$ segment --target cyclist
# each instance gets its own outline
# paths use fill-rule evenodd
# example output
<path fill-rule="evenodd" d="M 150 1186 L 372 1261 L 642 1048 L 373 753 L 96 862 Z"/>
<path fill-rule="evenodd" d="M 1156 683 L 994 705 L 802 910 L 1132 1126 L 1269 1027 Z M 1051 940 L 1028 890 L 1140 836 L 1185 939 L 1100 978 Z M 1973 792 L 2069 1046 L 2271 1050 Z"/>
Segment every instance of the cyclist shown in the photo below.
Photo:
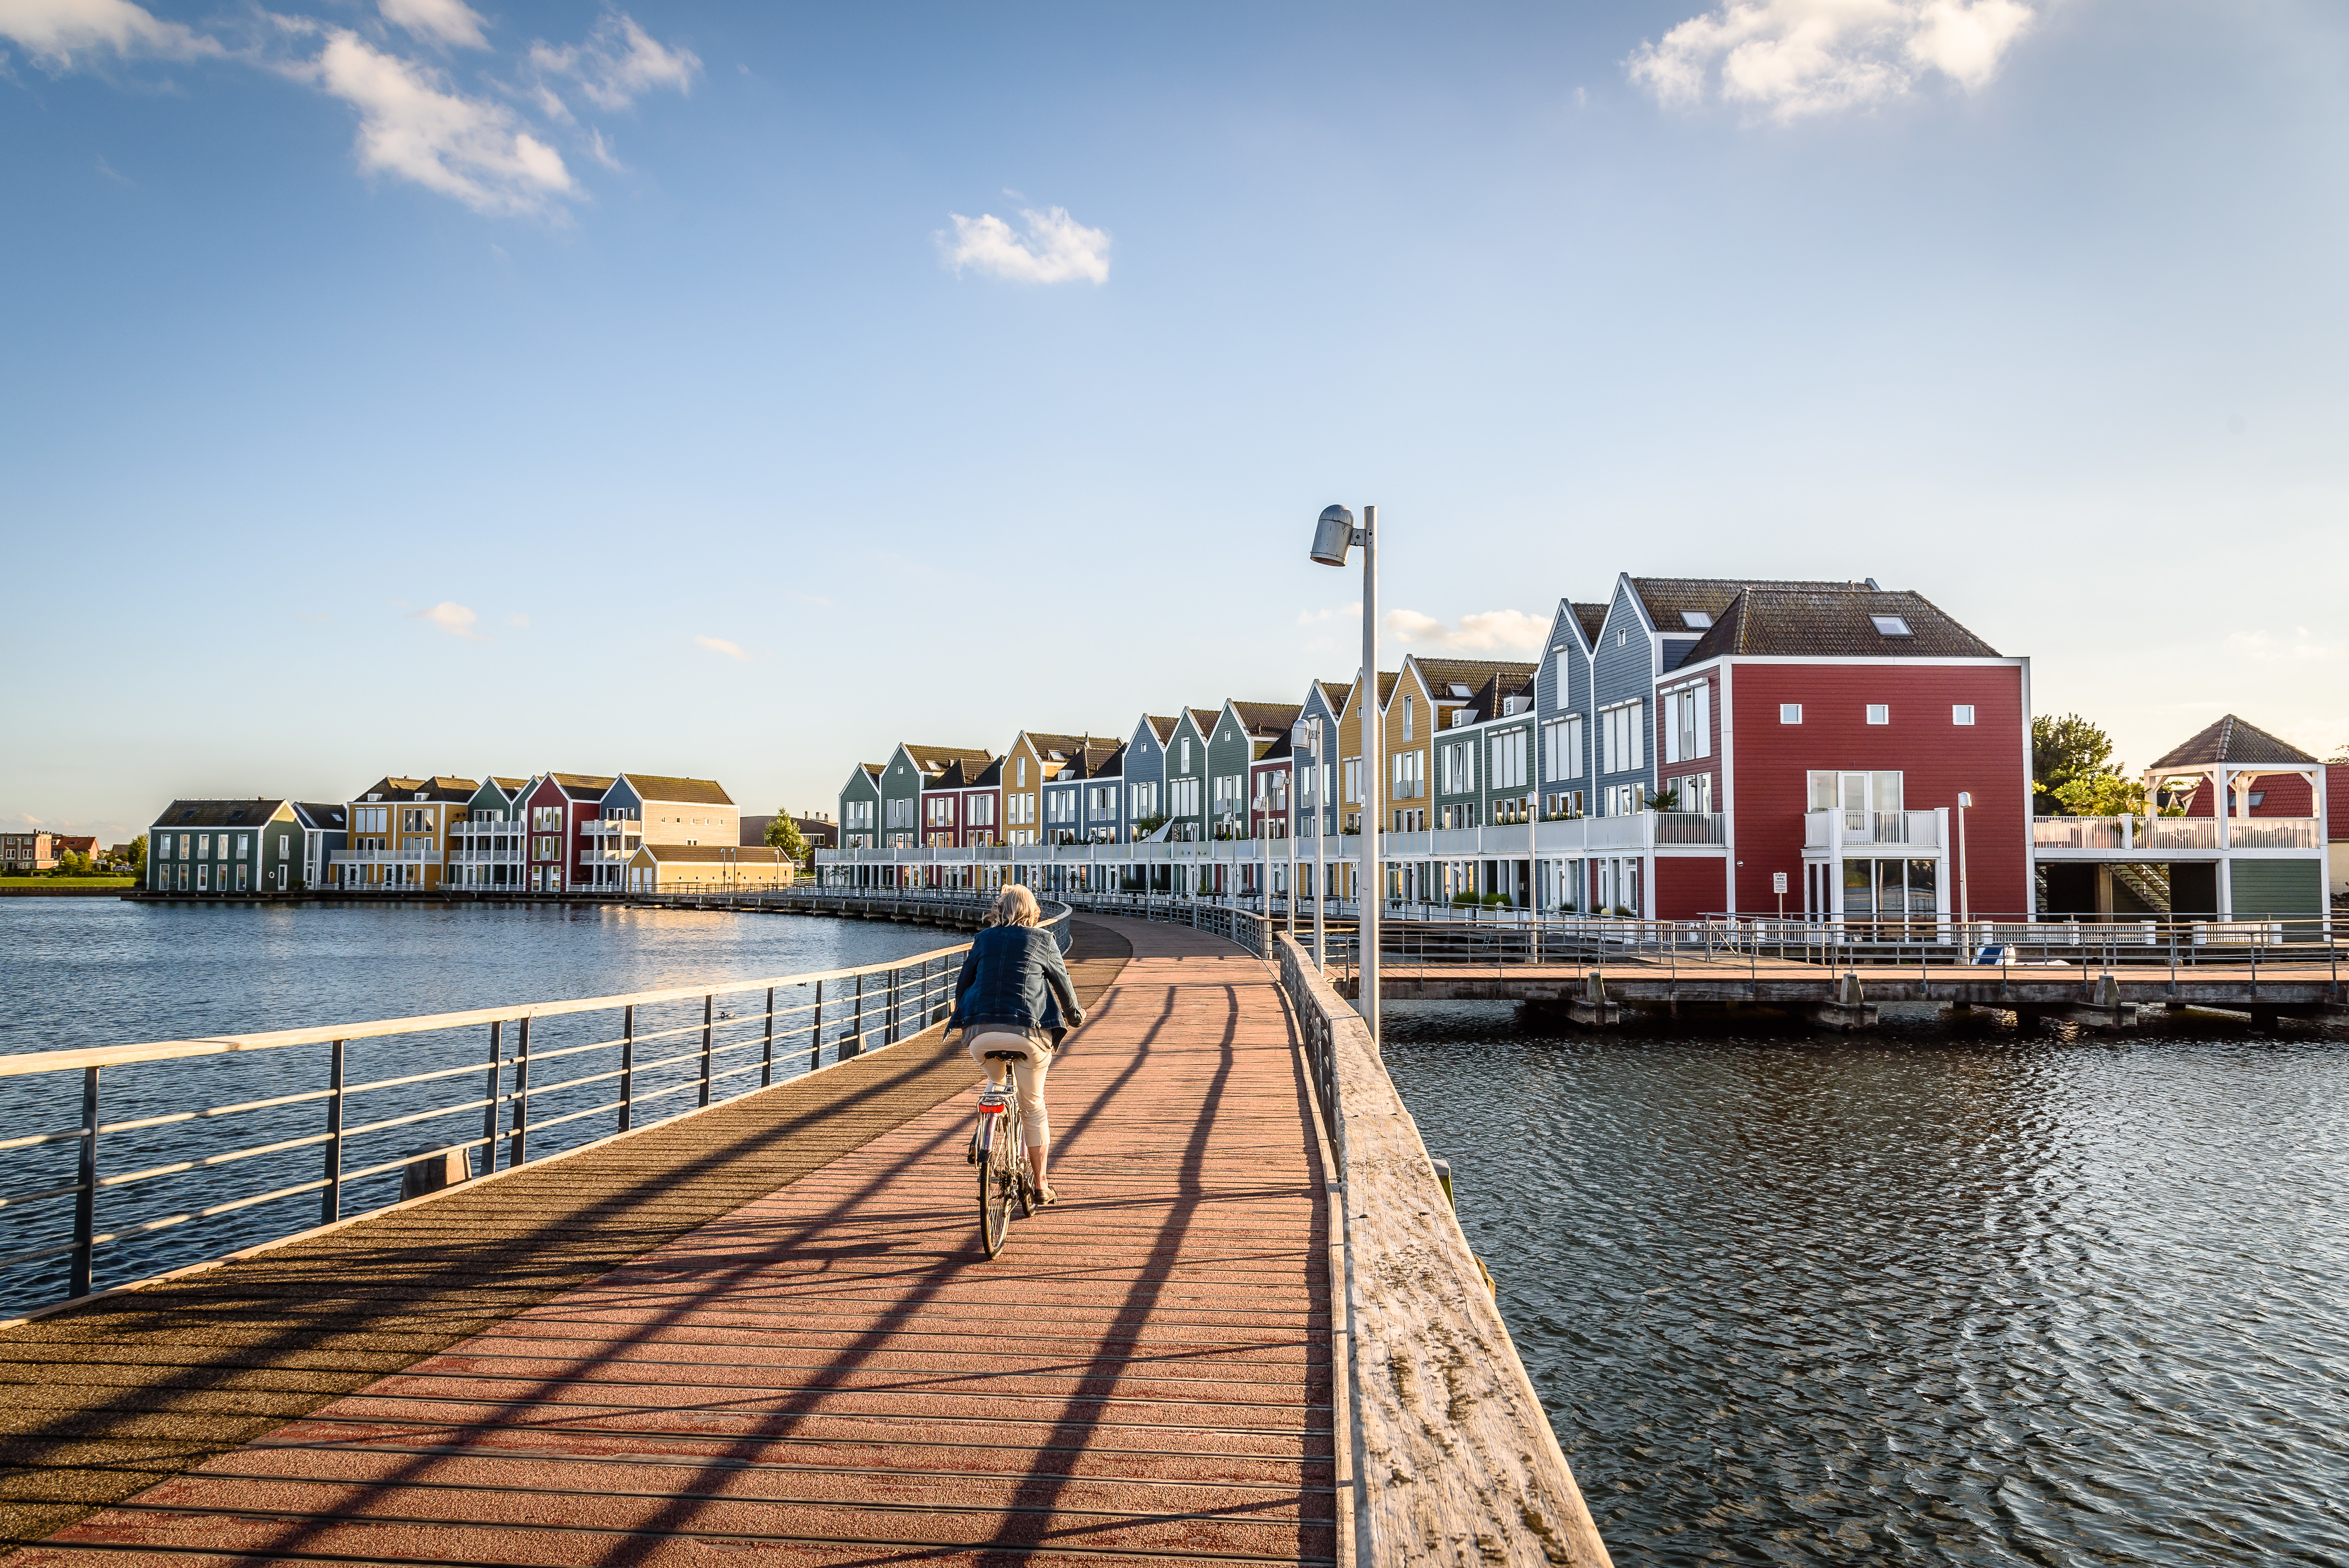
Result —
<path fill-rule="evenodd" d="M 1037 927 L 1040 910 L 1027 887 L 1014 883 L 1004 890 L 988 913 L 961 968 L 948 1027 L 960 1026 L 966 1047 L 987 1072 L 990 1087 L 999 1086 L 1003 1068 L 1010 1072 L 1038 1201 L 1048 1205 L 1058 1200 L 1047 1179 L 1050 1125 L 1044 1098 L 1045 1083 L 1053 1053 L 1068 1031 L 1081 1026 L 1085 1017 L 1052 934 Z M 990 1053 L 1009 1053 L 1013 1059 L 989 1059 Z"/>

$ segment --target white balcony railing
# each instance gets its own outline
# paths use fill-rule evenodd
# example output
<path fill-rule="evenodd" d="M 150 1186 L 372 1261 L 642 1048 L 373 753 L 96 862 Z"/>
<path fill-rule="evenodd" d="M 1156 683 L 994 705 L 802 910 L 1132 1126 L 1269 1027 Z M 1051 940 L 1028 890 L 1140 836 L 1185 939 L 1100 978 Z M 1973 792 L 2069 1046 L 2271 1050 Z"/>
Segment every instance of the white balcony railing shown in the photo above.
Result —
<path fill-rule="evenodd" d="M 340 865 L 429 864 L 439 862 L 440 855 L 423 850 L 336 851 L 331 852 L 331 863 Z"/>
<path fill-rule="evenodd" d="M 2103 817 L 2037 817 L 2033 820 L 2033 842 L 2034 850 L 2100 851 L 2157 855 L 2178 852 L 2217 852 L 2223 848 L 2247 850 L 2315 850 L 2325 844 L 2323 824 L 2315 818 L 2171 818 L 2121 815 Z"/>
<path fill-rule="evenodd" d="M 1806 849 L 1824 849 L 1839 842 L 1847 845 L 1899 845 L 1937 848 L 1941 841 L 1938 813 L 1930 810 L 1878 812 L 1840 810 L 1806 811 L 1805 840 Z"/>

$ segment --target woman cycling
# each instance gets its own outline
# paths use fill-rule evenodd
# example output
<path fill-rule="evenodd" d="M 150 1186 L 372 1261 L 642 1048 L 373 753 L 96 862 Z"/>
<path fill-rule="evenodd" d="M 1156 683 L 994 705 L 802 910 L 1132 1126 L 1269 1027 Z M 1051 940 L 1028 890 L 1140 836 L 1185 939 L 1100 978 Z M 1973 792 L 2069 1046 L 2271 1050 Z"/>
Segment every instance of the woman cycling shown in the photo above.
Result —
<path fill-rule="evenodd" d="M 1065 1034 L 1085 1019 L 1053 935 L 1037 927 L 1040 911 L 1028 888 L 1013 883 L 1001 892 L 968 952 L 957 984 L 956 1005 L 947 1026 L 962 1028 L 965 1046 L 987 1073 L 990 1087 L 1000 1086 L 1002 1068 L 1009 1068 L 1034 1183 L 1041 1203 L 1053 1203 L 1058 1196 L 1047 1182 L 1050 1127 L 1043 1092 L 1052 1054 Z M 1015 1060 L 989 1060 L 988 1053 L 1016 1053 Z"/>

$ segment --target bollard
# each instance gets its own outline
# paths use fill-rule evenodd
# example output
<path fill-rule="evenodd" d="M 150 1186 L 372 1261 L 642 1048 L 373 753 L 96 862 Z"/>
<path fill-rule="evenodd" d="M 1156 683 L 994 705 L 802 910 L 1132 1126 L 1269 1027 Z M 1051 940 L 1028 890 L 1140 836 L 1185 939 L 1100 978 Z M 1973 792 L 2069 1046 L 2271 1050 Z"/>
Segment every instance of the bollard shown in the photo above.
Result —
<path fill-rule="evenodd" d="M 470 1152 L 463 1150 L 413 1150 L 403 1171 L 401 1201 L 421 1197 L 471 1179 Z"/>

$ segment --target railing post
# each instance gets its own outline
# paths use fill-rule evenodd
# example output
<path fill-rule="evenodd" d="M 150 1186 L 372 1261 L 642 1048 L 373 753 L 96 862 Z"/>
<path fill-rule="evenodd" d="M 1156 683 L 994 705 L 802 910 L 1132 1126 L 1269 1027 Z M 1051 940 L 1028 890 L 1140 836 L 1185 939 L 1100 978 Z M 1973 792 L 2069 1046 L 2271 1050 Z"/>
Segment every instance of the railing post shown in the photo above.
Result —
<path fill-rule="evenodd" d="M 698 1105 L 707 1107 L 710 1102 L 714 1035 L 714 993 L 706 995 L 699 1060 L 699 1081 Z"/>
<path fill-rule="evenodd" d="M 338 1039 L 332 1042 L 330 1067 L 330 1092 L 327 1107 L 327 1138 L 323 1155 L 325 1186 L 321 1194 L 320 1224 L 334 1223 L 339 1217 L 339 1199 L 343 1161 L 344 1092 L 346 1078 L 346 1041 Z"/>
<path fill-rule="evenodd" d="M 532 1018 L 526 1014 L 521 1020 L 514 1062 L 515 1089 L 512 1123 L 512 1136 L 508 1168 L 517 1168 L 526 1161 L 530 1068 L 529 1053 Z"/>
<path fill-rule="evenodd" d="M 813 1016 L 811 1034 L 812 1048 L 808 1071 L 812 1073 L 821 1067 L 823 1005 L 823 981 L 817 980 L 814 990 Z"/>
<path fill-rule="evenodd" d="M 623 1007 L 623 1026 L 620 1083 L 620 1101 L 617 1130 L 624 1133 L 631 1130 L 633 1105 L 634 1005 L 627 1005 Z"/>
<path fill-rule="evenodd" d="M 91 1293 L 93 1277 L 100 1068 L 93 1065 L 84 1069 L 83 1103 L 73 1243 L 70 1263 L 69 1295 L 79 1297 Z"/>
<path fill-rule="evenodd" d="M 761 1088 L 768 1087 L 772 1084 L 774 1010 L 774 987 L 769 986 L 766 991 L 766 999 L 762 1054 Z"/>
<path fill-rule="evenodd" d="M 494 1173 L 498 1168 L 499 1155 L 498 1137 L 500 1099 L 502 1076 L 502 1021 L 493 1021 L 490 1026 L 488 1068 L 484 1093 L 486 1102 L 483 1116 L 483 1175 Z"/>

